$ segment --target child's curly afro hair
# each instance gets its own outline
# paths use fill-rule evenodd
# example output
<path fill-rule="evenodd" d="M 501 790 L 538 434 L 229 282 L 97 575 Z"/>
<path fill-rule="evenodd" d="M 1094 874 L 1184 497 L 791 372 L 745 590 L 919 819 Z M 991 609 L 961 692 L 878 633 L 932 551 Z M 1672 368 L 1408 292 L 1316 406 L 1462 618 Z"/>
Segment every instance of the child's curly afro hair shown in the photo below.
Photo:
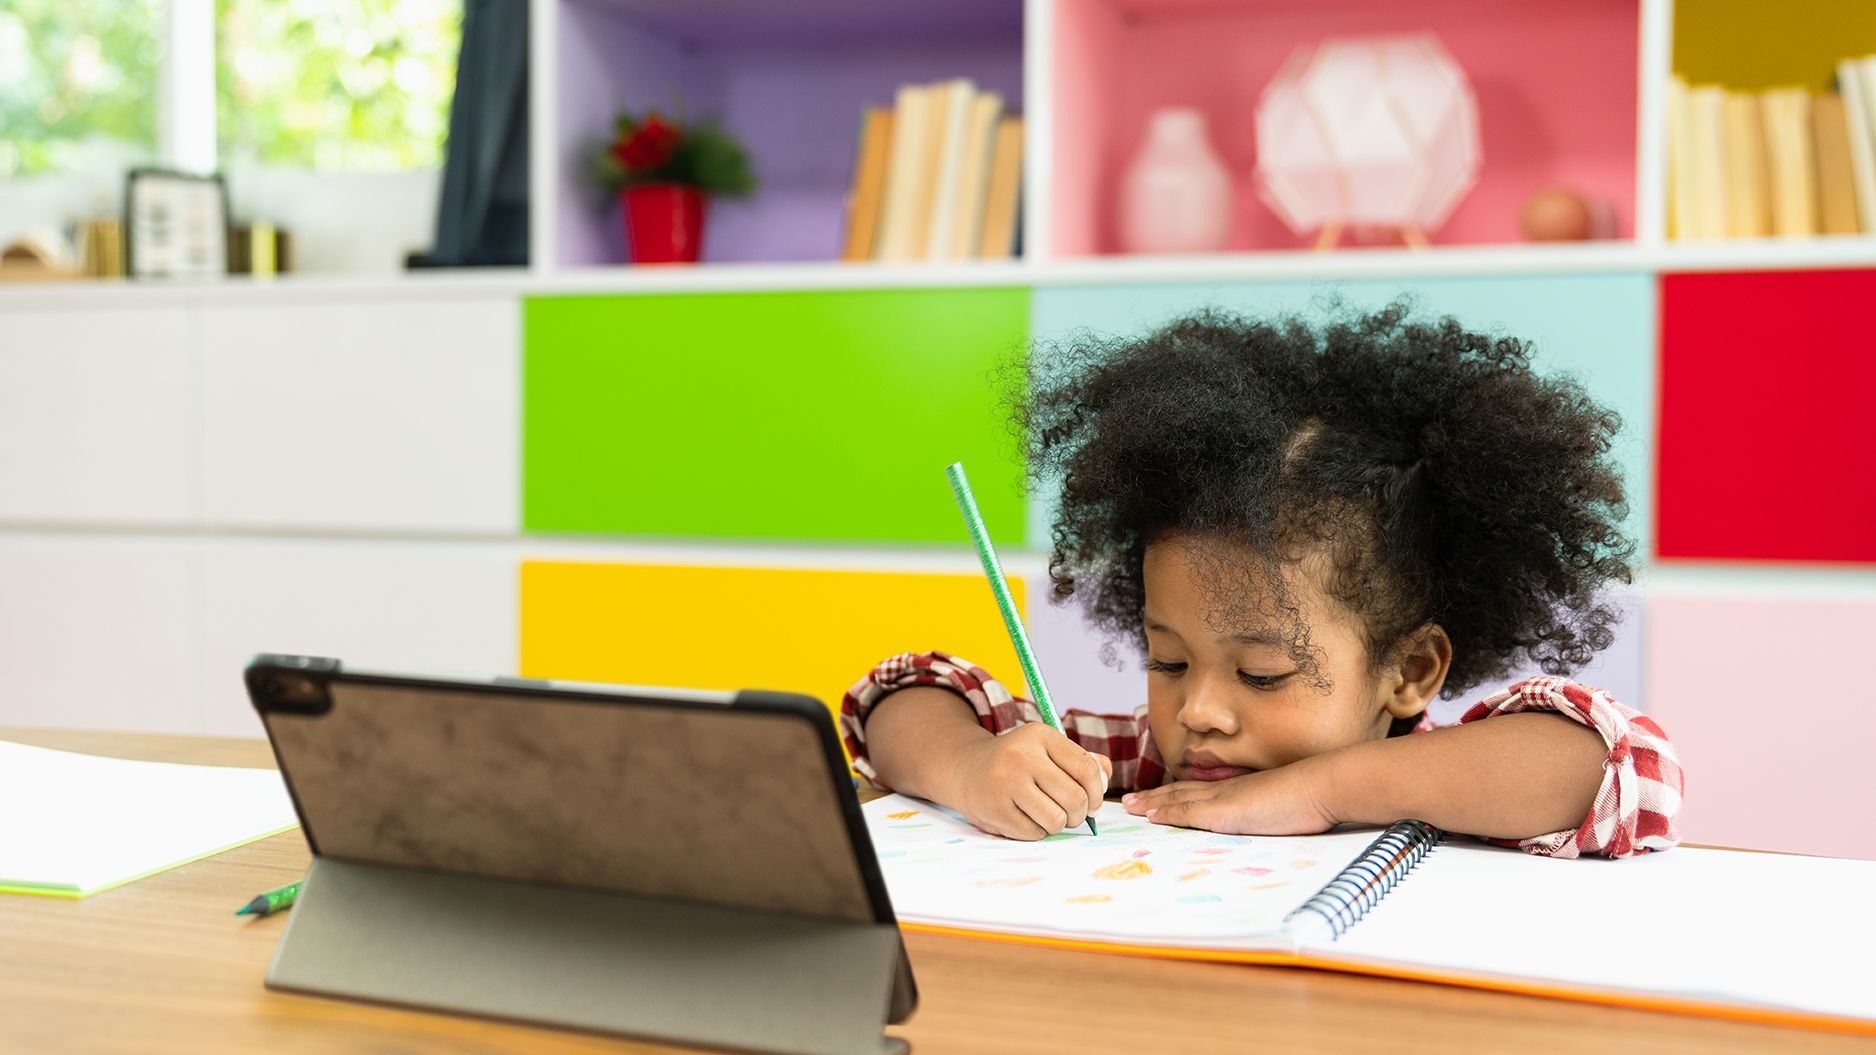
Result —
<path fill-rule="evenodd" d="M 1620 472 L 1608 455 L 1621 420 L 1571 379 L 1533 373 L 1526 342 L 1471 330 L 1452 318 L 1419 319 L 1405 300 L 1365 315 L 1334 304 L 1316 324 L 1295 316 L 1259 321 L 1212 310 L 1191 314 L 1133 340 L 1078 335 L 1032 356 L 1015 409 L 1035 477 L 1062 490 L 1049 568 L 1056 600 L 1078 597 L 1095 625 L 1144 649 L 1142 563 L 1147 544 L 1166 535 L 1229 542 L 1216 597 L 1241 596 L 1232 582 L 1275 583 L 1253 613 L 1240 609 L 1223 617 L 1281 621 L 1299 666 L 1321 675 L 1307 626 L 1282 585 L 1281 569 L 1315 553 L 1329 556 L 1329 593 L 1360 617 L 1371 662 L 1377 666 L 1415 628 L 1436 622 L 1452 640 L 1454 655 L 1444 691 L 1448 696 L 1503 674 L 1527 657 L 1550 673 L 1569 673 L 1610 643 L 1617 613 L 1602 597 L 1605 584 L 1630 581 L 1634 545 L 1620 529 L 1627 510 Z"/>

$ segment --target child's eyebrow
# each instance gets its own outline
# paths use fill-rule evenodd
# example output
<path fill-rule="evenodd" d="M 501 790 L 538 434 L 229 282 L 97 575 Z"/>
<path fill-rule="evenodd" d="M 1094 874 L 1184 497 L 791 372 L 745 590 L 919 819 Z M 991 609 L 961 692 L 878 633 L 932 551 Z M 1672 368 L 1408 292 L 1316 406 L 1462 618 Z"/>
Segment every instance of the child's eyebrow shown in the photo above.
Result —
<path fill-rule="evenodd" d="M 1268 631 L 1233 634 L 1229 639 L 1235 643 L 1284 647 L 1287 643 L 1279 634 Z"/>
<path fill-rule="evenodd" d="M 1258 645 L 1281 648 L 1287 647 L 1288 641 L 1281 635 L 1271 630 L 1246 631 L 1231 636 L 1219 635 L 1219 640 L 1241 644 Z M 1149 619 L 1145 623 L 1145 629 L 1178 637 L 1178 632 L 1162 623 Z"/>

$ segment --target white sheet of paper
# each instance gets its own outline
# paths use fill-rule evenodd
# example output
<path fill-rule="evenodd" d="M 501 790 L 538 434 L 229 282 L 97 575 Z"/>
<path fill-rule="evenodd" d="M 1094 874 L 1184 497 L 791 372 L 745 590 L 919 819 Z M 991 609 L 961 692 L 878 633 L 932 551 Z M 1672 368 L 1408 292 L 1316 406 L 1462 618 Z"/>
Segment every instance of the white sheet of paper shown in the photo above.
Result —
<path fill-rule="evenodd" d="M 280 775 L 274 770 L 183 765 L 105 758 L 0 741 L 0 886 L 66 894 L 88 894 L 295 827 L 298 819 Z"/>
<path fill-rule="evenodd" d="M 1552 860 L 1452 839 L 1436 849 L 1360 922 L 1326 951 L 1338 957 L 1431 966 L 1482 974 L 1876 1018 L 1876 898 L 1876 862 L 1683 847 L 1628 860 Z"/>
<path fill-rule="evenodd" d="M 892 794 L 863 807 L 895 911 L 901 920 L 963 928 L 1100 940 L 1113 939 L 1169 945 L 1288 948 L 1281 921 L 1374 841 L 1376 829 L 1300 837 L 1256 837 L 1224 835 L 1148 823 L 1109 801 L 1097 816 L 1098 837 L 1083 828 L 1025 843 L 981 832 L 950 811 L 923 801 Z"/>

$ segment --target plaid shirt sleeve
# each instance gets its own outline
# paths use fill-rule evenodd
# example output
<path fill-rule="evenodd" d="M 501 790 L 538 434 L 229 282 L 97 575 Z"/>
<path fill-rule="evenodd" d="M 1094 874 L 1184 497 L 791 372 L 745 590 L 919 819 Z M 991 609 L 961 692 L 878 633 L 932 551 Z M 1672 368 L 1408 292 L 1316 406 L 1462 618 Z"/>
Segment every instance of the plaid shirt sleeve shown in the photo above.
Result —
<path fill-rule="evenodd" d="M 1486 840 L 1500 845 L 1515 846 L 1535 855 L 1568 858 L 1594 854 L 1618 859 L 1671 848 L 1680 840 L 1675 824 L 1682 797 L 1683 777 L 1675 750 L 1660 726 L 1653 720 L 1615 701 L 1608 693 L 1559 677 L 1538 677 L 1522 681 L 1474 705 L 1460 719 L 1460 725 L 1503 714 L 1539 711 L 1553 711 L 1596 730 L 1607 744 L 1603 778 L 1587 818 L 1576 828 L 1520 840 Z"/>
<path fill-rule="evenodd" d="M 887 788 L 871 765 L 866 746 L 865 723 L 873 708 L 892 691 L 919 685 L 947 688 L 958 694 L 972 708 L 982 728 L 997 735 L 1026 723 L 1043 720 L 1034 702 L 1013 695 L 1006 686 L 967 660 L 943 652 L 901 653 L 881 661 L 844 694 L 839 722 L 843 738 L 856 770 L 876 786 Z M 1103 715 L 1074 709 L 1060 714 L 1068 738 L 1088 751 L 1107 756 L 1113 763 L 1109 792 L 1155 787 L 1165 780 L 1166 770 L 1149 736 L 1144 706 L 1130 716 Z"/>

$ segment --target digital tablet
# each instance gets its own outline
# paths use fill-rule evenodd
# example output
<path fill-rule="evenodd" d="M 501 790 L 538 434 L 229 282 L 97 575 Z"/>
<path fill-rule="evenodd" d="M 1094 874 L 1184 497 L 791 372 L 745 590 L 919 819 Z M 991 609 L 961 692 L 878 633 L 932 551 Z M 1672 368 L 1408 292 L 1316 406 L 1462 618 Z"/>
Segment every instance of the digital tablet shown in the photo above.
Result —
<path fill-rule="evenodd" d="M 768 691 L 722 692 L 501 678 L 470 680 L 352 669 L 331 658 L 262 654 L 249 663 L 244 676 L 317 863 L 340 861 L 819 920 L 897 926 L 849 772 L 827 708 L 808 696 Z M 887 1019 L 905 1020 L 917 998 L 902 947 Z"/>

